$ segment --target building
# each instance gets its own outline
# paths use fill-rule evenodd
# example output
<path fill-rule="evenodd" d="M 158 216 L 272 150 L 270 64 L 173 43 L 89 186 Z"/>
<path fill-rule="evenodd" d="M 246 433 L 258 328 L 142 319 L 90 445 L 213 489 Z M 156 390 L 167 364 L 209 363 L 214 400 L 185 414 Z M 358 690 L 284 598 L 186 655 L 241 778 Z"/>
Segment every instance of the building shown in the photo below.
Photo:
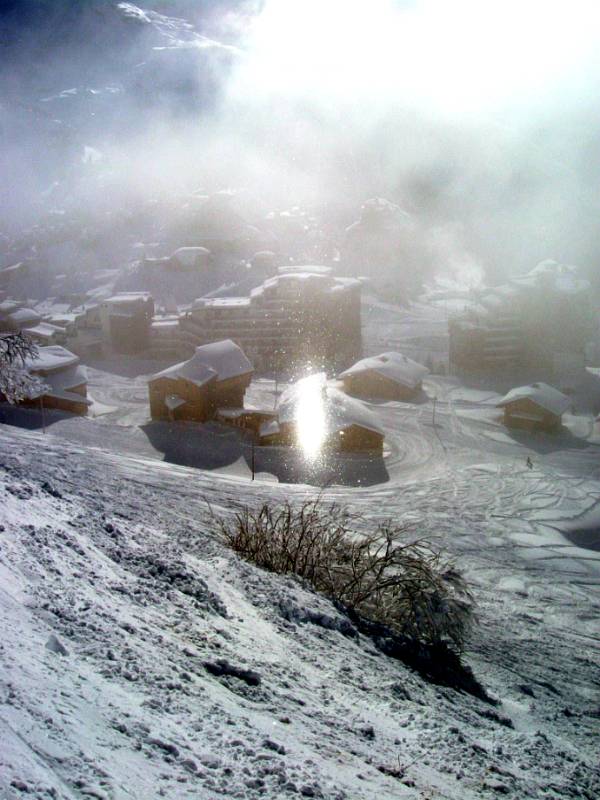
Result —
<path fill-rule="evenodd" d="M 504 412 L 504 422 L 508 427 L 521 428 L 532 431 L 536 430 L 553 431 L 561 427 L 563 413 L 571 407 L 571 400 L 555 388 L 544 383 L 538 382 L 530 385 L 513 388 L 502 400 L 497 403 L 497 407 L 502 408 Z"/>
<path fill-rule="evenodd" d="M 210 268 L 212 263 L 212 256 L 210 250 L 201 246 L 195 247 L 182 247 L 177 249 L 172 255 L 169 260 L 172 269 L 187 270 L 205 270 Z"/>
<path fill-rule="evenodd" d="M 7 330 L 17 331 L 35 327 L 41 322 L 41 316 L 35 310 L 20 304 L 9 312 L 2 315 L 2 327 Z"/>
<path fill-rule="evenodd" d="M 348 369 L 338 375 L 338 379 L 342 381 L 346 392 L 353 395 L 394 400 L 412 400 L 422 388 L 422 379 L 430 372 L 427 368 L 401 354 L 393 352 L 389 352 L 360 360 Z"/>
<path fill-rule="evenodd" d="M 31 275 L 31 271 L 28 262 L 20 262 L 0 269 L 0 288 L 14 294 L 26 293 Z"/>
<path fill-rule="evenodd" d="M 149 347 L 153 357 L 166 358 L 178 354 L 185 353 L 188 348 L 186 340 L 181 331 L 178 314 L 155 316 L 151 323 L 149 334 Z"/>
<path fill-rule="evenodd" d="M 306 377 L 293 384 L 282 393 L 277 408 L 277 417 L 264 423 L 260 429 L 260 443 L 264 445 L 279 445 L 294 446 L 303 450 L 309 459 L 315 458 L 322 452 L 366 452 L 372 455 L 382 455 L 384 434 L 372 412 L 362 402 L 327 384 L 325 373 L 317 373 Z"/>
<path fill-rule="evenodd" d="M 578 279 L 576 268 L 545 260 L 525 275 L 512 279 L 504 285 L 482 291 L 476 302 L 472 303 L 463 314 L 449 321 L 449 356 L 451 368 L 466 372 L 510 370 L 516 368 L 532 369 L 554 375 L 555 380 L 560 380 L 563 364 L 578 364 L 583 368 L 585 347 L 592 335 L 593 321 L 589 281 Z"/>
<path fill-rule="evenodd" d="M 259 435 L 261 427 L 278 417 L 276 411 L 269 411 L 249 406 L 242 407 L 230 407 L 218 408 L 216 414 L 216 421 L 248 431 L 255 435 Z"/>
<path fill-rule="evenodd" d="M 277 371 L 328 365 L 345 366 L 360 357 L 362 348 L 360 308 L 361 281 L 354 278 L 333 277 L 330 268 L 321 266 L 280 267 L 277 274 L 253 289 L 248 297 L 201 298 L 195 302 L 191 312 L 179 321 L 182 330 L 190 346 L 198 346 L 213 340 L 216 336 L 231 339 L 241 346 L 258 368 Z"/>
<path fill-rule="evenodd" d="M 253 371 L 252 365 L 239 346 L 230 340 L 223 340 L 196 348 L 194 355 L 189 359 L 166 369 L 153 376 L 148 383 L 151 416 L 153 420 L 190 420 L 202 422 L 212 418 L 219 408 L 243 408 L 245 391 L 250 383 Z"/>
<path fill-rule="evenodd" d="M 29 405 L 41 405 L 45 408 L 58 409 L 76 414 L 85 415 L 92 404 L 87 397 L 87 370 L 80 362 L 79 357 L 63 347 L 56 345 L 39 347 L 37 357 L 27 360 L 25 366 L 30 373 L 39 377 L 46 386 L 42 394 L 22 403 Z"/>
<path fill-rule="evenodd" d="M 27 328 L 25 332 L 31 339 L 39 345 L 49 346 L 50 345 L 65 345 L 67 342 L 67 332 L 65 328 L 47 322 L 41 321 L 35 326 Z"/>
<path fill-rule="evenodd" d="M 116 352 L 125 353 L 134 353 L 148 349 L 150 328 L 154 311 L 154 302 L 152 296 L 147 292 L 123 292 L 106 299 L 101 306 L 101 317 L 104 336 Z"/>

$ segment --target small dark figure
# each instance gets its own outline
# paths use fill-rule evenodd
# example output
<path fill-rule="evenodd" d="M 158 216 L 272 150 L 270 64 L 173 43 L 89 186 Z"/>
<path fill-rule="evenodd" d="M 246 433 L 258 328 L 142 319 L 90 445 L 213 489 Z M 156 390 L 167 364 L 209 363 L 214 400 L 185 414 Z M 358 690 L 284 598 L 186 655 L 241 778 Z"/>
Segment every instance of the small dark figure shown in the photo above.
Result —
<path fill-rule="evenodd" d="M 528 456 L 526 460 L 526 465 L 528 468 L 529 469 L 533 469 L 533 463 L 530 457 Z"/>

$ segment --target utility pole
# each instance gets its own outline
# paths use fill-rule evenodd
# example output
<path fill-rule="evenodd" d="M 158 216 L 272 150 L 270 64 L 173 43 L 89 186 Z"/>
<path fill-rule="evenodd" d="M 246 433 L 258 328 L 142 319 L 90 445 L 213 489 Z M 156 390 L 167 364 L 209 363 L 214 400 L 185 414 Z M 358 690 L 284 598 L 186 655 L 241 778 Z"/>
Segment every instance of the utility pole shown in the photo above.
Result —
<path fill-rule="evenodd" d="M 251 466 L 252 476 L 251 480 L 254 481 L 255 479 L 255 443 L 253 438 L 251 446 Z"/>

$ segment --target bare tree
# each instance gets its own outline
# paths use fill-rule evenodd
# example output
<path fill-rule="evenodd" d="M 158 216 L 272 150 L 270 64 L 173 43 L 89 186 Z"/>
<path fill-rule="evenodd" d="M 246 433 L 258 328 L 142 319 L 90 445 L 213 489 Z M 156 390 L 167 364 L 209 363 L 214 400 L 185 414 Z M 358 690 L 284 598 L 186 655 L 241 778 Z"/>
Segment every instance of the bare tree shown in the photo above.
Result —
<path fill-rule="evenodd" d="M 46 386 L 39 377 L 30 374 L 26 366 L 27 360 L 35 358 L 38 354 L 38 347 L 31 339 L 21 332 L 14 333 L 0 333 L 0 396 L 12 404 L 24 399 L 30 399 L 40 396 Z"/>

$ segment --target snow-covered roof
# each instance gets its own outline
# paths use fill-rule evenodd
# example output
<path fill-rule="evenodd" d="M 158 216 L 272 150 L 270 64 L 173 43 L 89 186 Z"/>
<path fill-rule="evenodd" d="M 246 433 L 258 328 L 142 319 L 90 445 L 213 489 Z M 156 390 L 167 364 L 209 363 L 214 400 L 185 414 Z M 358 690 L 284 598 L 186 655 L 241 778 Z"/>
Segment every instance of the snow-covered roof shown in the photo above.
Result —
<path fill-rule="evenodd" d="M 327 266 L 319 265 L 286 265 L 278 268 L 278 275 L 285 275 L 309 274 L 313 275 L 330 275 L 332 272 L 332 268 Z"/>
<path fill-rule="evenodd" d="M 64 369 L 54 372 L 44 377 L 44 382 L 50 386 L 53 392 L 58 392 L 67 391 L 87 383 L 88 378 L 86 366 L 79 364 L 74 364 Z"/>
<path fill-rule="evenodd" d="M 124 310 L 135 309 L 153 300 L 152 295 L 148 292 L 124 292 L 111 296 L 104 301 L 111 309 L 111 314 L 120 309 Z"/>
<path fill-rule="evenodd" d="M 253 366 L 239 346 L 232 341 L 228 339 L 197 347 L 191 359 L 168 368 L 152 376 L 151 380 L 162 378 L 183 379 L 191 382 L 198 386 L 202 386 L 213 379 L 220 381 L 253 373 Z"/>
<path fill-rule="evenodd" d="M 571 405 L 571 399 L 555 388 L 545 383 L 538 382 L 530 385 L 513 388 L 497 403 L 497 407 L 503 407 L 518 400 L 527 399 L 549 412 L 556 415 L 560 415 L 566 411 Z"/>
<path fill-rule="evenodd" d="M 55 371 L 62 370 L 79 363 L 79 357 L 65 348 L 59 345 L 51 345 L 38 348 L 38 355 L 34 358 L 30 358 L 26 360 L 25 365 L 28 370 L 35 373 L 50 373 Z"/>
<path fill-rule="evenodd" d="M 525 288 L 549 287 L 557 293 L 569 295 L 576 295 L 590 290 L 591 285 L 587 280 L 579 278 L 578 270 L 575 266 L 563 264 L 551 259 L 540 262 L 526 274 L 513 278 L 512 283 Z"/>
<path fill-rule="evenodd" d="M 429 371 L 426 367 L 399 353 L 393 352 L 388 352 L 375 356 L 362 359 L 340 374 L 338 378 L 342 380 L 348 377 L 359 375 L 369 372 L 374 372 L 390 380 L 412 389 L 416 388 Z"/>
<path fill-rule="evenodd" d="M 73 304 L 55 301 L 51 297 L 36 304 L 35 309 L 41 316 L 61 314 L 66 314 L 70 312 Z"/>
<path fill-rule="evenodd" d="M 16 310 L 24 306 L 24 302 L 11 299 L 7 299 L 0 302 L 0 315 L 5 315 L 11 313 Z"/>
<path fill-rule="evenodd" d="M 16 325 L 24 325 L 29 323 L 34 324 L 40 321 L 41 319 L 40 315 L 34 310 L 30 308 L 23 307 L 13 311 L 8 314 L 8 320 Z"/>
<path fill-rule="evenodd" d="M 46 339 L 50 339 L 57 335 L 62 335 L 66 334 L 65 328 L 48 322 L 40 322 L 40 323 L 27 329 L 28 334 L 40 337 Z"/>
<path fill-rule="evenodd" d="M 277 407 L 279 423 L 297 423 L 307 407 L 314 406 L 314 412 L 323 414 L 327 435 L 345 430 L 355 425 L 383 435 L 383 431 L 375 416 L 362 402 L 327 384 L 326 373 L 316 373 L 301 379 L 287 388 L 281 395 Z"/>
<path fill-rule="evenodd" d="M 263 437 L 280 433 L 280 427 L 278 421 L 275 419 L 271 419 L 259 425 L 259 436 Z"/>
<path fill-rule="evenodd" d="M 205 307 L 215 308 L 248 306 L 250 303 L 250 297 L 232 297 L 216 297 L 200 298 L 194 302 L 193 306 L 194 308 Z"/>
<path fill-rule="evenodd" d="M 202 261 L 208 259 L 211 255 L 210 250 L 204 247 L 199 246 L 197 247 L 183 247 L 179 248 L 173 253 L 172 258 L 177 260 L 182 265 L 190 268 L 196 266 L 198 259 Z"/>
<path fill-rule="evenodd" d="M 92 402 L 78 393 L 71 391 L 75 388 L 87 383 L 88 378 L 86 367 L 78 363 L 78 359 L 75 355 L 75 362 L 64 361 L 52 370 L 47 371 L 29 366 L 31 359 L 27 364 L 29 371 L 33 373 L 41 373 L 44 386 L 41 391 L 33 394 L 31 398 L 50 397 L 62 399 L 90 406 Z M 58 350 L 64 350 L 64 348 L 56 347 L 43 347 L 39 351 Z M 51 363 L 49 358 L 47 363 Z"/>
<path fill-rule="evenodd" d="M 179 324 L 179 317 L 173 317 L 171 318 L 154 318 L 151 324 L 151 329 L 174 329 L 178 328 Z"/>
<path fill-rule="evenodd" d="M 165 398 L 164 402 L 167 408 L 172 411 L 186 403 L 186 401 L 177 394 L 168 394 Z"/>
<path fill-rule="evenodd" d="M 165 369 L 150 378 L 150 382 L 163 378 L 168 378 L 174 380 L 182 379 L 200 387 L 217 378 L 218 373 L 194 355 L 189 360 L 181 362 Z"/>

